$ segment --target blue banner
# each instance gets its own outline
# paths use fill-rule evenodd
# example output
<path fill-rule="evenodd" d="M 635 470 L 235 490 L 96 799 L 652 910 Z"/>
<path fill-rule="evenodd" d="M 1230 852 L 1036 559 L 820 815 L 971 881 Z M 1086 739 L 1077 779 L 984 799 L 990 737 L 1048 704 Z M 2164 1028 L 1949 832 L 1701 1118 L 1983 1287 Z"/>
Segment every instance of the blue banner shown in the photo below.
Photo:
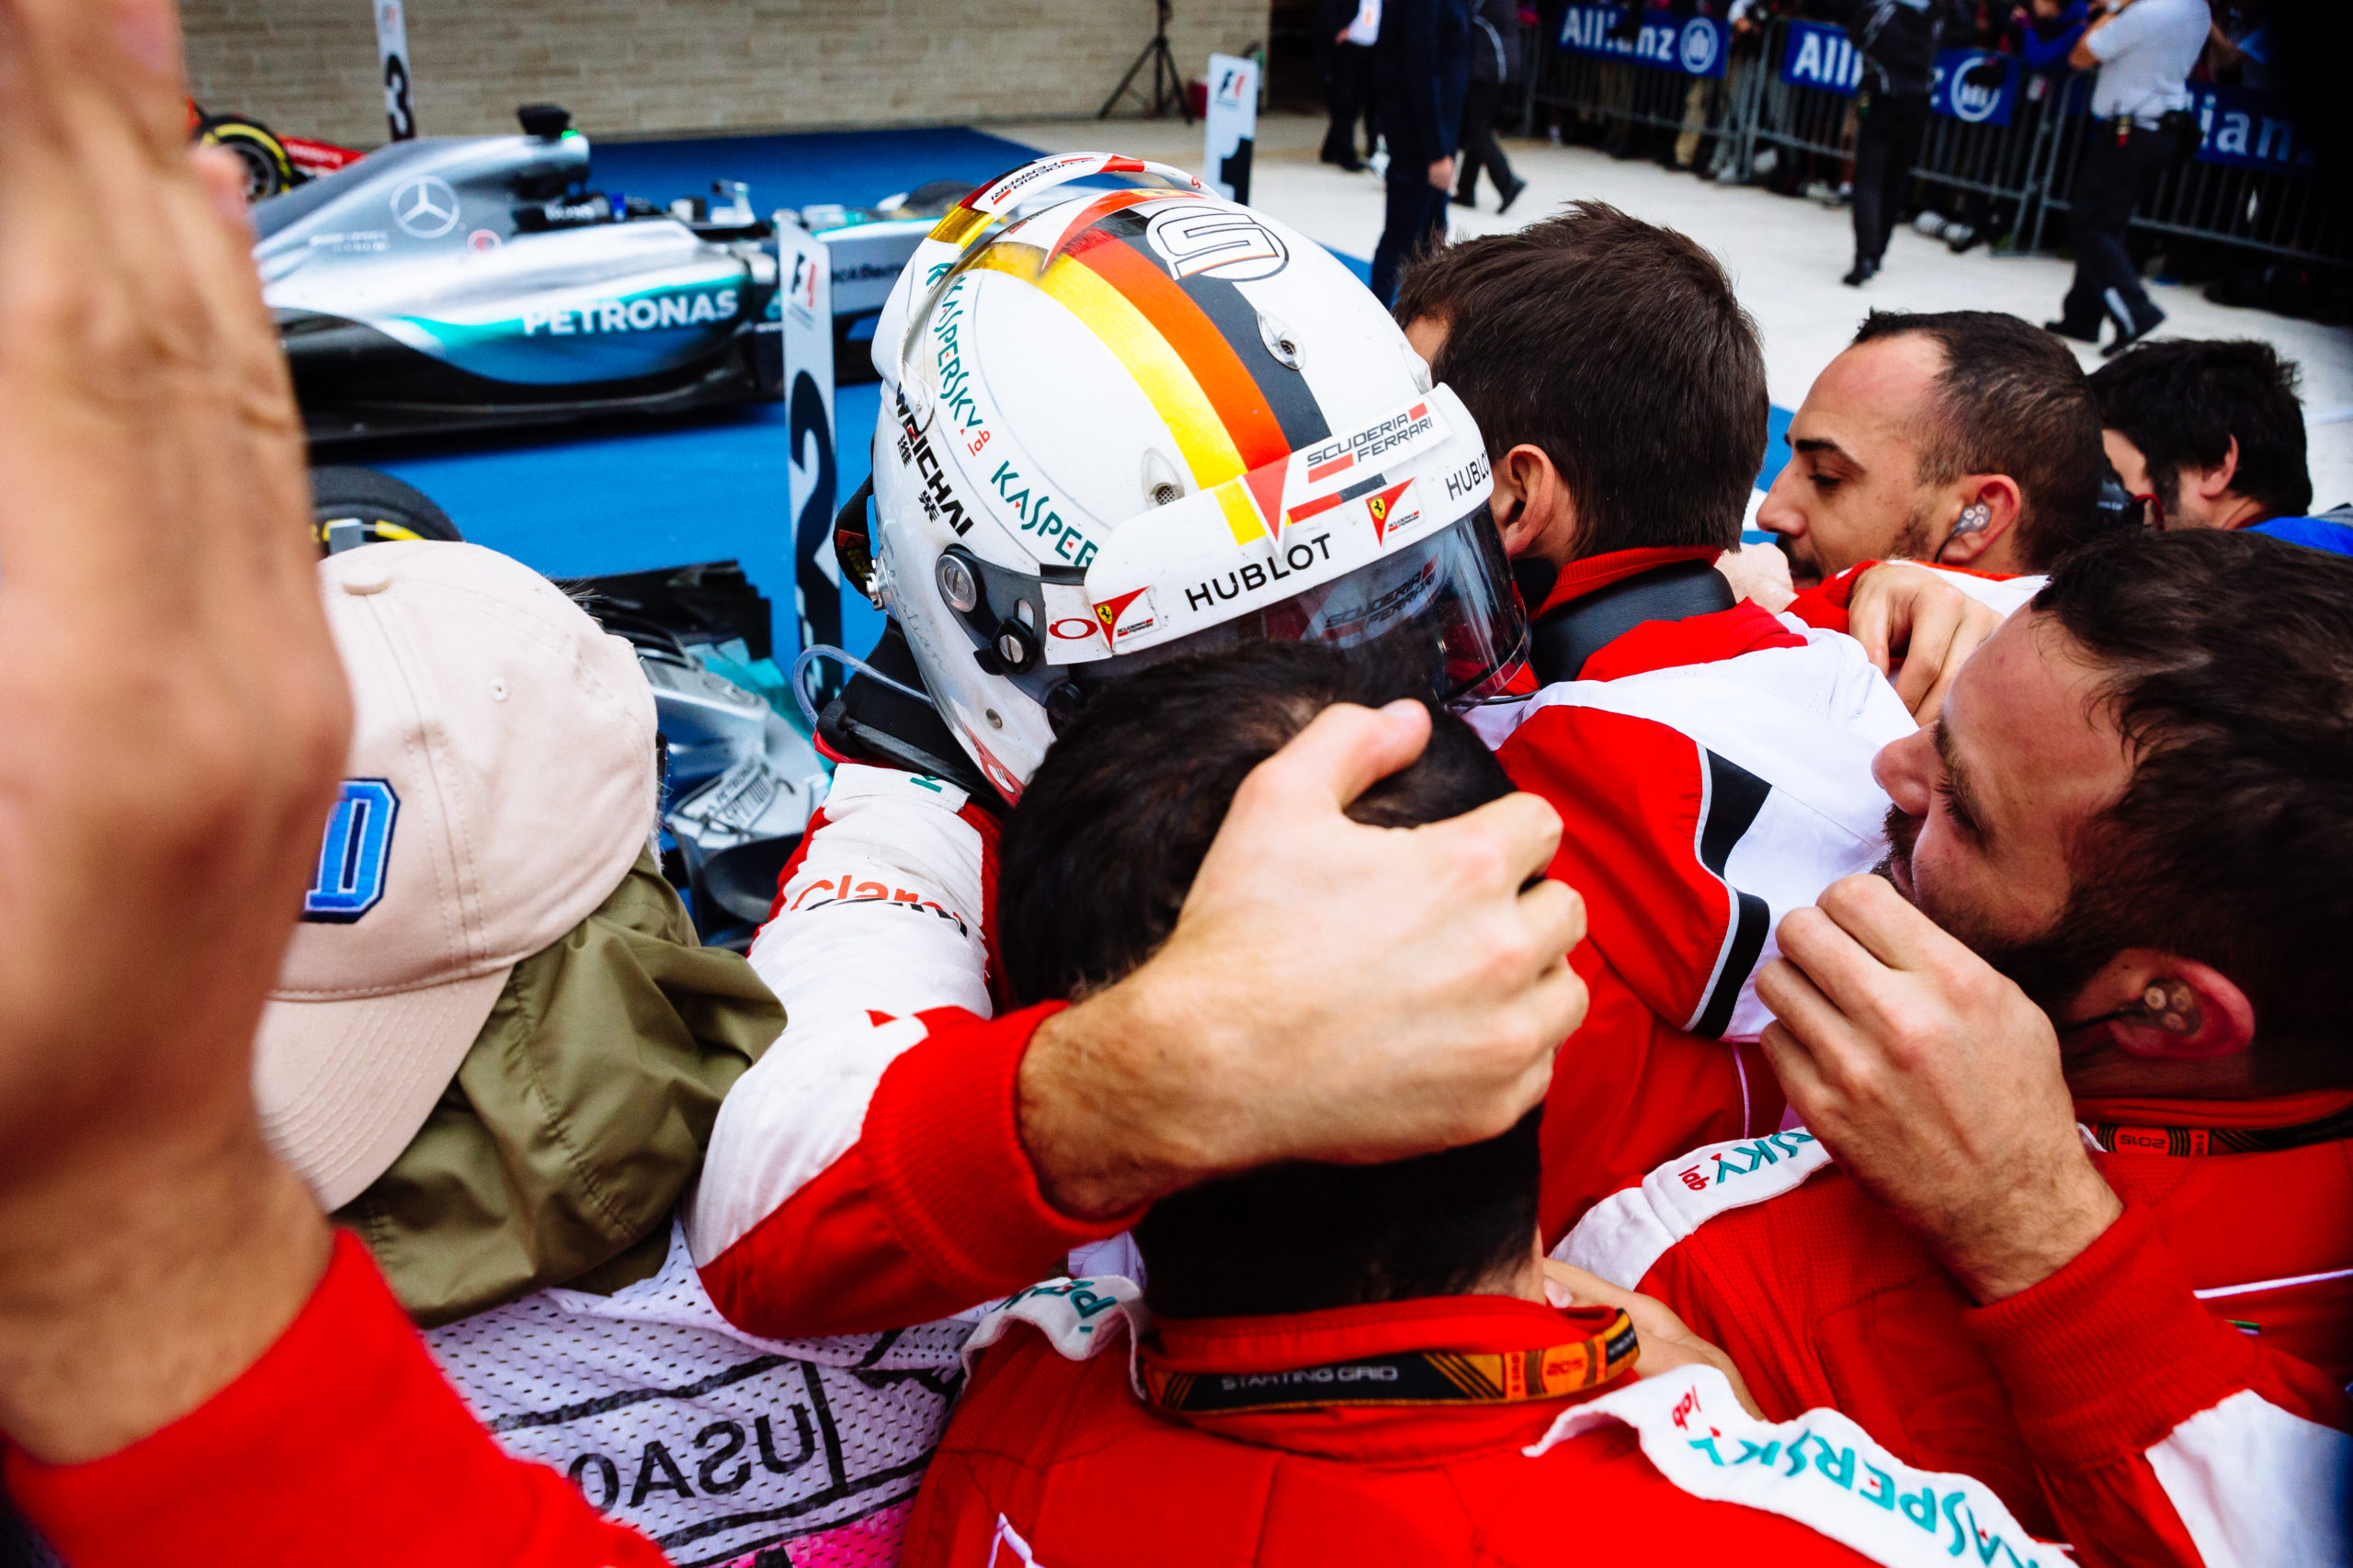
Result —
<path fill-rule="evenodd" d="M 2234 167 L 2308 174 L 2317 167 L 2317 155 L 2312 144 L 2290 121 L 2288 101 L 2278 95 L 2224 86 L 2192 85 L 2192 110 L 2200 135 L 2197 155 L 2201 161 Z"/>
<path fill-rule="evenodd" d="M 1639 29 L 1628 36 L 1617 33 L 1626 7 L 1613 5 L 1573 4 L 1565 7 L 1557 41 L 1560 48 L 1574 53 L 1613 59 L 1703 78 L 1722 78 L 1729 55 L 1727 29 L 1722 20 L 1705 16 L 1679 19 L 1665 9 L 1644 9 Z"/>
<path fill-rule="evenodd" d="M 2015 56 L 1969 50 L 1949 50 L 1938 52 L 1931 97 L 1931 111 L 1971 124 L 2008 125 L 2019 97 L 2022 65 Z"/>
<path fill-rule="evenodd" d="M 1931 112 L 1973 124 L 2008 125 L 2018 99 L 2021 69 L 2015 57 L 1968 50 L 1944 50 L 1938 55 L 1931 95 Z M 1779 75 L 1790 84 L 1851 97 L 1860 88 L 1864 60 L 1840 26 L 1791 21 Z M 1969 80 L 1971 74 L 1991 74 L 1981 68 L 1990 66 L 2000 72 L 1999 85 Z"/>

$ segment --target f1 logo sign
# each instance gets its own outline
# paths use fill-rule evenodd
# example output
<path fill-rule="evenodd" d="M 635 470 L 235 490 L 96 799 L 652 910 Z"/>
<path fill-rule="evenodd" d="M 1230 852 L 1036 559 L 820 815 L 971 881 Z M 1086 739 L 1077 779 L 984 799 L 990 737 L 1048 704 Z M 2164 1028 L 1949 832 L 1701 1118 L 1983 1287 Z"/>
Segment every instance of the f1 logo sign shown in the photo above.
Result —
<path fill-rule="evenodd" d="M 313 923 L 347 924 L 357 922 L 380 903 L 384 892 L 389 856 L 399 804 L 396 794 L 384 778 L 344 779 L 338 799 L 328 818 L 312 883 L 305 894 L 301 920 Z"/>

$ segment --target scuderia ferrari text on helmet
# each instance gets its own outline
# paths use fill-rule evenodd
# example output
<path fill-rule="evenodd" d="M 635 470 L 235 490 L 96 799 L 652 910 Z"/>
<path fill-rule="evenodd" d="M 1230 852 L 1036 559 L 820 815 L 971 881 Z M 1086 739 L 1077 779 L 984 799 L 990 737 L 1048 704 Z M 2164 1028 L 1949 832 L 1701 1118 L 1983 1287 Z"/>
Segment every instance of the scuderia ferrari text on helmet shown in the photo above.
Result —
<path fill-rule="evenodd" d="M 1492 477 L 1476 426 L 1368 291 L 1323 247 L 1163 166 L 1099 153 L 1042 158 L 974 192 L 939 222 L 902 273 L 876 329 L 873 353 L 885 394 L 874 446 L 873 597 L 900 625 L 945 723 L 999 791 L 1016 799 L 1066 717 L 1110 676 L 1176 654 L 1250 640 L 1402 641 L 1425 659 L 1438 690 L 1457 702 L 1495 693 L 1522 665 L 1527 629 L 1486 506 Z M 1108 190 L 1067 187 L 1103 176 L 1151 176 L 1163 185 Z"/>

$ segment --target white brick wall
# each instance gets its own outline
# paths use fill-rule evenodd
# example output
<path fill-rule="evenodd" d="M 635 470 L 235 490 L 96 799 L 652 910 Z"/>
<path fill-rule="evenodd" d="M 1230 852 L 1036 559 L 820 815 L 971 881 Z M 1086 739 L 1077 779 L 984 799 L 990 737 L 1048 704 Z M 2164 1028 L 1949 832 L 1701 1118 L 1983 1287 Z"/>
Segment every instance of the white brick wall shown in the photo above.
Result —
<path fill-rule="evenodd" d="M 558 101 L 593 135 L 727 129 L 868 127 L 1047 119 L 1094 113 L 1153 30 L 1153 0 L 407 0 L 419 130 L 427 134 L 477 134 L 512 130 L 517 104 Z M 206 108 L 250 113 L 283 132 L 369 147 L 386 138 L 369 0 L 182 0 L 193 90 Z M 1266 38 L 1269 0 L 1176 0 L 1170 40 L 1187 76 L 1199 76 L 1212 50 L 1236 51 Z"/>

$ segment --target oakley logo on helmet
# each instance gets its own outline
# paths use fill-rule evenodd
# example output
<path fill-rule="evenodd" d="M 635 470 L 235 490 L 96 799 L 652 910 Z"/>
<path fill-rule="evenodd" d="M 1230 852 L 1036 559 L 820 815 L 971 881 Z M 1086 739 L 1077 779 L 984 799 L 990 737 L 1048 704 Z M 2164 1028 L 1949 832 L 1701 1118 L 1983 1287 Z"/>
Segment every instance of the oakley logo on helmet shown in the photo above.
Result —
<path fill-rule="evenodd" d="M 1248 214 L 1230 208 L 1188 202 L 1179 203 L 1151 220 L 1146 228 L 1147 242 L 1168 266 L 1172 278 L 1204 277 L 1230 282 L 1251 281 L 1282 272 L 1289 261 L 1288 248 L 1275 233 Z"/>
<path fill-rule="evenodd" d="M 400 802 L 389 783 L 381 778 L 344 779 L 337 801 L 328 818 L 312 883 L 304 897 L 301 919 L 312 923 L 347 924 L 358 921 L 380 903 L 384 892 L 389 853 Z"/>

